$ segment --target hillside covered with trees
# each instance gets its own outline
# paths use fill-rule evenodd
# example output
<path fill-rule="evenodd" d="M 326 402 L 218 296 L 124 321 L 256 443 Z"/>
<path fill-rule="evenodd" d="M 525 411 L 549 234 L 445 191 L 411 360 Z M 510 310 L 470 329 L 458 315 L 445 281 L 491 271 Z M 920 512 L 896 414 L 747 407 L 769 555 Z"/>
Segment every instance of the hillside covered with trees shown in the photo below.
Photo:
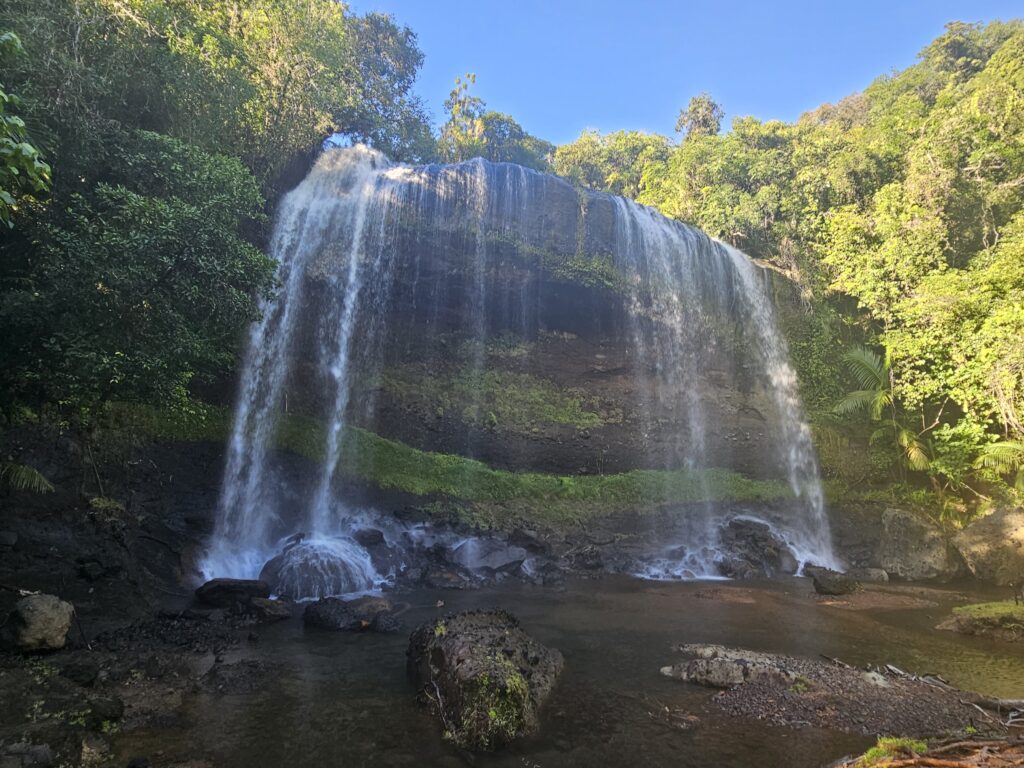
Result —
<path fill-rule="evenodd" d="M 803 309 L 787 317 L 786 330 L 827 473 L 847 486 L 868 487 L 906 478 L 956 499 L 978 500 L 1024 482 L 1024 211 L 1024 27 L 1019 23 L 953 24 L 906 70 L 881 77 L 860 92 L 787 123 L 742 117 L 723 130 L 721 108 L 708 94 L 697 95 L 679 115 L 677 138 L 629 131 L 601 135 L 593 130 L 556 149 L 471 93 L 475 76 L 460 78 L 445 105 L 447 121 L 436 132 L 412 88 L 423 58 L 414 33 L 385 15 L 355 15 L 336 2 L 172 2 L 168 0 L 14 0 L 2 11 L 6 145 L 3 198 L 0 335 L 6 358 L 0 389 L 7 424 L 39 416 L 88 426 L 115 400 L 186 409 L 205 387 L 222 386 L 239 359 L 243 327 L 257 314 L 257 300 L 274 292 L 272 262 L 263 254 L 276 198 L 296 182 L 326 139 L 368 143 L 400 161 L 458 161 L 478 156 L 552 171 L 582 185 L 633 198 L 740 248 L 798 285 Z"/>
<path fill-rule="evenodd" d="M 878 79 L 861 92 L 808 113 L 792 124 L 743 116 L 721 131 L 722 110 L 705 94 L 694 98 L 679 117 L 680 140 L 643 133 L 584 134 L 553 154 L 554 171 L 585 184 L 637 199 L 732 244 L 799 284 L 806 306 L 805 316 L 789 326 L 790 344 L 827 468 L 849 481 L 927 474 L 936 488 L 972 499 L 1024 478 L 1016 473 L 1024 464 L 1024 32 L 1019 21 L 985 26 L 956 23 L 923 51 L 914 67 Z M 870 463 L 851 461 L 850 440 L 872 443 Z M 830 445 L 839 442 L 841 458 L 830 461 Z"/>

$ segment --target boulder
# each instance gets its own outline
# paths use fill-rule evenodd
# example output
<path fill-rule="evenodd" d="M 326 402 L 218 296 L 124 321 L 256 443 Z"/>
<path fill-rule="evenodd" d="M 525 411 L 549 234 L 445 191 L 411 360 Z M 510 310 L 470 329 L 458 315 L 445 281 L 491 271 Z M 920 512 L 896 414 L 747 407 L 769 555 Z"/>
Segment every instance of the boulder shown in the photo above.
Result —
<path fill-rule="evenodd" d="M 954 544 L 972 574 L 978 579 L 1001 586 L 1019 585 L 1024 583 L 1024 509 L 1000 509 L 984 517 L 976 519 L 954 537 Z"/>
<path fill-rule="evenodd" d="M 560 653 L 543 645 L 525 633 L 511 614 L 499 610 L 465 612 L 421 625 L 411 636 L 407 654 L 409 671 L 425 701 L 430 702 L 445 728 L 445 736 L 459 746 L 474 750 L 489 750 L 535 731 L 539 724 L 539 713 L 565 663 Z"/>
<path fill-rule="evenodd" d="M 815 591 L 820 595 L 837 596 L 853 593 L 860 588 L 860 584 L 853 578 L 846 574 L 824 568 L 811 567 L 805 569 L 805 573 L 811 577 Z"/>
<path fill-rule="evenodd" d="M 195 592 L 197 600 L 206 605 L 216 608 L 237 608 L 249 605 L 253 598 L 269 598 L 271 589 L 265 581 L 224 578 L 217 578 L 209 581 L 200 586 Z"/>
<path fill-rule="evenodd" d="M 784 667 L 780 657 L 747 650 L 715 645 L 680 645 L 679 651 L 693 657 L 688 661 L 661 668 L 661 675 L 715 688 L 729 688 L 749 682 L 763 680 L 789 685 L 797 680 L 798 675 Z"/>
<path fill-rule="evenodd" d="M 883 569 L 894 579 L 913 581 L 934 579 L 941 580 L 951 579 L 960 573 L 962 560 L 949 544 L 941 528 L 935 523 L 919 514 L 899 509 L 886 509 L 882 516 L 882 534 L 876 555 L 877 565 Z"/>
<path fill-rule="evenodd" d="M 74 607 L 69 603 L 49 594 L 36 594 L 22 598 L 17 602 L 2 629 L 3 644 L 21 651 L 56 650 L 64 647 L 74 613 Z"/>
<path fill-rule="evenodd" d="M 721 574 L 731 578 L 744 579 L 770 577 L 781 574 L 791 574 L 797 571 L 798 563 L 785 543 L 775 536 L 768 524 L 759 521 L 739 518 L 732 520 L 721 529 L 720 547 L 729 554 L 718 564 Z"/>
<path fill-rule="evenodd" d="M 388 600 L 382 597 L 366 596 L 348 601 L 334 597 L 323 598 L 307 605 L 303 615 L 303 620 L 306 625 L 336 631 L 366 631 L 396 632 L 400 628 L 393 616 L 394 605 Z"/>
<path fill-rule="evenodd" d="M 14 548 L 18 541 L 19 537 L 17 533 L 13 531 L 8 531 L 0 531 L 0 548 Z"/>
<path fill-rule="evenodd" d="M 507 544 L 497 540 L 472 538 L 466 540 L 453 549 L 450 560 L 457 565 L 472 570 L 487 570 L 493 572 L 511 573 L 517 571 L 529 555 L 526 549 L 518 546 Z"/>
<path fill-rule="evenodd" d="M 888 573 L 884 569 L 867 567 L 853 568 L 846 572 L 847 576 L 857 581 L 871 583 L 888 583 L 889 579 Z"/>
<path fill-rule="evenodd" d="M 260 623 L 272 623 L 290 618 L 292 614 L 292 604 L 287 600 L 253 597 L 248 606 L 248 613 Z"/>
<path fill-rule="evenodd" d="M 385 537 L 382 531 L 378 529 L 367 528 L 358 530 L 353 534 L 353 539 L 361 546 L 365 548 L 373 547 L 385 544 Z"/>

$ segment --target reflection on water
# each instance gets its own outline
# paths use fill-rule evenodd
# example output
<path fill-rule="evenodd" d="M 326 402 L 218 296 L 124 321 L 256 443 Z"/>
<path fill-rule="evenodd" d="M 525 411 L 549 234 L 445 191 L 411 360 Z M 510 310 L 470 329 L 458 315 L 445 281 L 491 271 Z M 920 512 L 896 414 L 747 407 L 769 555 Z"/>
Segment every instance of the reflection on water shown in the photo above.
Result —
<path fill-rule="evenodd" d="M 713 642 L 812 657 L 823 654 L 857 665 L 891 663 L 914 673 L 939 673 L 960 687 L 1006 697 L 1019 696 L 1024 687 L 1024 655 L 1014 646 L 933 630 L 957 596 L 930 589 L 925 597 L 939 606 L 894 609 L 850 610 L 819 605 L 803 578 L 767 584 L 652 583 L 621 577 L 571 583 L 564 591 L 518 585 L 466 592 L 419 591 L 398 597 L 412 604 L 402 618 L 409 628 L 449 611 L 502 606 L 519 616 L 525 629 L 539 640 L 563 651 L 567 667 L 545 711 L 541 735 L 499 754 L 464 758 L 441 739 L 438 724 L 415 702 L 405 672 L 406 633 L 391 636 L 304 631 L 298 620 L 260 630 L 260 642 L 239 652 L 282 665 L 259 693 L 233 696 L 198 695 L 190 700 L 177 727 L 127 732 L 116 746 L 120 757 L 161 753 L 153 765 L 195 759 L 223 768 L 259 766 L 495 766 L 525 768 L 559 768 L 563 766 L 783 767 L 818 766 L 871 744 L 872 739 L 811 729 L 778 729 L 723 714 L 712 703 L 713 692 L 660 677 L 658 669 L 673 660 L 672 644 L 683 642 Z M 665 720 L 663 708 L 695 715 L 699 720 L 684 730 Z"/>

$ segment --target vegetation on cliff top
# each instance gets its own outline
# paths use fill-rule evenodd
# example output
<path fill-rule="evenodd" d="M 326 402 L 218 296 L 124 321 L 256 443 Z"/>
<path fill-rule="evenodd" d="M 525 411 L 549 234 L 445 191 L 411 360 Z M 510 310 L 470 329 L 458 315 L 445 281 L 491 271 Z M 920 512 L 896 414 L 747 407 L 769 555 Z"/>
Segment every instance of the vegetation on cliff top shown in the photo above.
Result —
<path fill-rule="evenodd" d="M 1000 476 L 1011 482 L 1024 463 L 1024 451 L 1014 449 L 1024 436 L 1024 313 L 1024 52 L 1024 26 L 1018 21 L 983 26 L 956 22 L 921 52 L 917 65 L 877 80 L 862 92 L 803 115 L 795 124 L 738 117 L 728 132 L 718 133 L 714 105 L 702 94 L 681 116 L 686 138 L 674 145 L 665 138 L 625 132 L 601 136 L 588 132 L 554 153 L 554 171 L 589 185 L 629 195 L 730 242 L 801 284 L 811 314 L 832 319 L 796 333 L 802 340 L 794 354 L 803 387 L 819 429 L 865 444 L 874 428 L 849 417 L 837 424 L 830 414 L 836 382 L 844 383 L 836 347 L 853 339 L 881 349 L 890 362 L 892 396 L 903 415 L 901 425 L 922 447 L 927 462 L 914 461 L 935 487 L 972 497 L 998 490 Z M 900 441 L 876 441 L 871 452 L 887 457 L 893 470 L 909 456 Z M 887 473 L 874 471 L 860 480 L 882 480 Z"/>
<path fill-rule="evenodd" d="M 423 108 L 410 91 L 423 58 L 412 32 L 380 14 L 355 15 L 333 0 L 251 0 L 246 2 L 145 0 L 11 0 L 0 9 L 0 38 L 5 55 L 15 48 L 9 29 L 19 36 L 24 55 L 4 57 L 4 90 L 20 97 L 4 106 L 3 127 L 15 150 L 0 154 L 0 215 L 15 226 L 0 244 L 0 346 L 4 353 L 0 401 L 9 424 L 25 409 L 88 427 L 110 399 L 184 408 L 190 388 L 222 381 L 239 359 L 244 327 L 257 315 L 257 299 L 273 288 L 273 264 L 259 249 L 274 200 L 332 133 L 371 143 L 397 158 L 433 157 L 434 143 Z M 45 161 L 53 168 L 50 195 L 44 195 Z"/>

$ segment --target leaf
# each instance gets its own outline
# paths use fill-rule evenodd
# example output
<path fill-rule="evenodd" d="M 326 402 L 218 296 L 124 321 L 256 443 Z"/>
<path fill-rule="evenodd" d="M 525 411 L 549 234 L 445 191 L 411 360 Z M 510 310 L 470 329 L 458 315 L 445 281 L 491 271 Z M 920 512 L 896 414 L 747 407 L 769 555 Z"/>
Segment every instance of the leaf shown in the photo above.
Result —
<path fill-rule="evenodd" d="M 37 470 L 30 466 L 14 462 L 5 462 L 0 465 L 0 484 L 14 491 L 27 491 L 37 493 L 49 493 L 54 491 L 54 486 Z"/>
<path fill-rule="evenodd" d="M 974 462 L 975 468 L 991 468 L 1003 474 L 1009 473 L 1024 467 L 1024 442 L 1014 441 L 1001 441 L 984 446 Z"/>
<path fill-rule="evenodd" d="M 889 384 L 888 377 L 888 367 L 880 355 L 864 347 L 855 347 L 847 352 L 843 358 L 848 368 L 863 388 L 876 390 L 887 388 Z"/>

